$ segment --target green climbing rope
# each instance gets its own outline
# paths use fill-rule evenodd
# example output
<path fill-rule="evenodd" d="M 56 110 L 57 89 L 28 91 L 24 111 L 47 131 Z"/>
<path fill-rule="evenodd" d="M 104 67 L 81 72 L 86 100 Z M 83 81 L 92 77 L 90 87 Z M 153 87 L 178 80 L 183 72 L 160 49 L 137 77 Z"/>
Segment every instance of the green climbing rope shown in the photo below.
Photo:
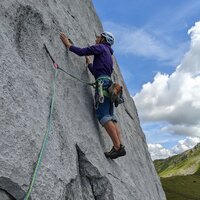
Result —
<path fill-rule="evenodd" d="M 52 115 L 54 107 L 55 100 L 56 84 L 58 70 L 56 69 L 55 68 L 54 77 L 54 78 L 52 90 L 52 96 L 50 105 L 50 109 L 49 113 L 48 122 L 45 134 L 38 158 L 36 165 L 28 190 L 24 199 L 24 200 L 28 200 L 30 197 L 34 184 L 36 180 L 37 174 L 42 161 L 42 159 L 46 146 L 48 140 L 49 134 L 51 131 L 52 119 Z"/>
<path fill-rule="evenodd" d="M 87 85 L 89 85 L 95 87 L 96 83 L 90 83 L 79 78 L 75 76 L 70 73 L 69 73 L 63 69 L 58 66 L 58 69 L 62 71 L 75 79 Z"/>

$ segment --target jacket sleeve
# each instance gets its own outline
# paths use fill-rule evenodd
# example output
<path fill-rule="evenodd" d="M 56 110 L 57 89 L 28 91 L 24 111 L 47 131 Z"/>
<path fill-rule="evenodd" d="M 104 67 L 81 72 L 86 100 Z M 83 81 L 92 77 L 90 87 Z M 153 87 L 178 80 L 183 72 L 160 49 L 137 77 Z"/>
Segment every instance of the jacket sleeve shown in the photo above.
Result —
<path fill-rule="evenodd" d="M 76 54 L 80 56 L 95 55 L 101 54 L 103 50 L 102 46 L 98 44 L 96 45 L 91 46 L 84 48 L 80 48 L 73 45 L 69 48 L 69 50 Z"/>

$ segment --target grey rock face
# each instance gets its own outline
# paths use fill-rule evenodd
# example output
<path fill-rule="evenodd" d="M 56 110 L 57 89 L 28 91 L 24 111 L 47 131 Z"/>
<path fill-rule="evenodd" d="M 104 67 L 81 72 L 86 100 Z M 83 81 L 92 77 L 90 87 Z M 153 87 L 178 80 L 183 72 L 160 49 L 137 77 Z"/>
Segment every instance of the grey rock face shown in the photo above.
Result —
<path fill-rule="evenodd" d="M 13 182 L 13 181 L 8 178 L 2 177 L 0 177 L 0 200 L 8 200 L 23 199 L 23 198 L 25 195 L 25 193 L 18 184 Z"/>
<path fill-rule="evenodd" d="M 102 32 L 102 26 L 96 14 L 91 1 L 71 0 L 51 0 L 1 0 L 0 7 L 0 127 L 0 200 L 18 200 L 23 199 L 29 185 L 42 143 L 46 128 L 50 102 L 52 94 L 51 90 L 54 71 L 51 61 L 44 50 L 43 45 L 45 43 L 60 66 L 69 72 L 81 78 L 90 82 L 94 81 L 87 70 L 84 59 L 77 56 L 66 50 L 59 38 L 59 32 L 64 31 L 76 45 L 83 47 L 94 43 L 96 33 Z M 113 79 L 124 85 L 124 91 L 125 103 L 116 109 L 116 113 L 122 133 L 123 140 L 127 150 L 127 156 L 114 160 L 106 159 L 103 152 L 110 149 L 112 144 L 104 129 L 100 126 L 95 118 L 93 108 L 93 89 L 73 79 L 60 71 L 58 75 L 55 105 L 53 115 L 52 131 L 49 137 L 45 152 L 31 196 L 33 200 L 139 200 L 162 200 L 166 199 L 158 177 L 156 173 L 147 148 L 145 137 L 141 129 L 135 105 L 125 85 L 118 66 L 115 61 L 115 71 L 113 75 Z"/>

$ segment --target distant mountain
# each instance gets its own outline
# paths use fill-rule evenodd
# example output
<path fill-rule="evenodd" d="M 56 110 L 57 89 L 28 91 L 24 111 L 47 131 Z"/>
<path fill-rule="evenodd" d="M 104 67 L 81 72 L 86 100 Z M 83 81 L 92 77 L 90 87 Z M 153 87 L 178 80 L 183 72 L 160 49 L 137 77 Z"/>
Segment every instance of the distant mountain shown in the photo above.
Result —
<path fill-rule="evenodd" d="M 195 146 L 195 147 L 180 154 L 175 156 L 170 157 L 166 159 L 155 160 L 154 163 L 156 169 L 158 173 L 161 178 L 161 182 L 167 198 L 167 200 L 200 200 L 200 189 L 199 191 L 200 185 L 200 143 Z"/>
<path fill-rule="evenodd" d="M 184 176 L 194 174 L 199 174 L 200 176 L 200 143 L 195 146 L 195 147 L 180 154 L 170 157 L 166 159 L 162 159 L 156 160 L 154 162 L 155 167 L 160 177 L 164 177 L 179 176 Z"/>

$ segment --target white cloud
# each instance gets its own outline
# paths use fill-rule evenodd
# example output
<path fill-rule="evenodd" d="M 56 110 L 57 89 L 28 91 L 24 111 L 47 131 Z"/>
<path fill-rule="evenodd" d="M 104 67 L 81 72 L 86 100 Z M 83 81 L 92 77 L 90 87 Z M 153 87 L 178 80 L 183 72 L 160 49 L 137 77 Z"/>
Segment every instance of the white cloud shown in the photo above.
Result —
<path fill-rule="evenodd" d="M 148 148 L 152 158 L 152 160 L 159 159 L 163 159 L 174 155 L 170 150 L 165 148 L 160 144 L 148 144 Z"/>
<path fill-rule="evenodd" d="M 200 143 L 200 137 L 187 137 L 183 140 L 180 140 L 177 145 L 174 146 L 171 150 L 172 153 L 177 154 L 182 153 L 182 152 L 192 148 L 198 143 Z"/>
<path fill-rule="evenodd" d="M 148 148 L 152 158 L 152 160 L 158 159 L 162 159 L 178 154 L 183 152 L 194 147 L 197 143 L 200 143 L 200 137 L 187 137 L 183 140 L 178 141 L 178 144 L 174 146 L 170 149 L 165 148 L 160 144 L 148 144 Z"/>
<path fill-rule="evenodd" d="M 197 136 L 197 138 L 200 134 L 199 135 L 200 130 L 200 126 L 198 125 L 194 126 L 196 125 L 187 126 L 189 125 L 175 125 L 177 124 L 173 125 L 170 124 L 166 126 L 161 129 L 162 132 L 169 132 L 173 134 L 174 133 L 178 134 L 179 135 Z"/>
<path fill-rule="evenodd" d="M 116 24 L 112 22 L 105 22 L 104 25 L 108 30 L 112 30 L 112 31 L 116 38 L 115 48 L 117 53 L 124 54 L 131 54 L 157 60 L 162 61 L 173 63 L 177 63 L 177 60 L 179 60 L 181 55 L 182 55 L 185 50 L 187 44 L 183 44 L 177 48 L 174 48 L 170 46 L 162 40 L 160 40 L 156 31 L 153 33 L 143 29 L 142 28 L 130 27 L 123 25 Z"/>
<path fill-rule="evenodd" d="M 192 35 L 191 36 L 191 45 L 190 50 L 185 56 L 181 64 L 178 68 L 178 72 L 187 72 L 193 75 L 194 76 L 200 75 L 200 53 L 199 55 L 200 47 L 200 21 L 195 23 L 195 27 L 194 25 L 190 30 L 189 28 L 188 34 Z"/>
<path fill-rule="evenodd" d="M 169 125 L 163 128 L 173 133 L 186 135 L 193 136 L 200 136 L 200 69 L 200 22 L 197 22 L 188 32 L 191 36 L 191 42 L 190 49 L 185 55 L 181 63 L 171 75 L 158 73 L 155 75 L 153 82 L 149 82 L 143 85 L 142 90 L 133 97 L 135 101 L 142 122 L 168 122 Z"/>

